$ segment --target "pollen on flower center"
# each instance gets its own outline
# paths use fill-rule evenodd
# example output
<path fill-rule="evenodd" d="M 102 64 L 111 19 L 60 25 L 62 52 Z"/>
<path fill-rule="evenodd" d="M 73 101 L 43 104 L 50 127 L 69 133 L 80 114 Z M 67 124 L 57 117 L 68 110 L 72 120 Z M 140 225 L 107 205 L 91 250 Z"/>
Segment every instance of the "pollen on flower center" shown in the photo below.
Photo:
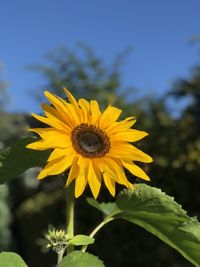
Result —
<path fill-rule="evenodd" d="M 97 158 L 102 157 L 107 153 L 109 152 L 110 148 L 110 142 L 108 137 L 105 132 L 100 129 L 94 125 L 89 125 L 85 123 L 82 123 L 73 129 L 71 137 L 73 146 L 76 151 L 84 157 L 92 158 L 99 157 Z"/>

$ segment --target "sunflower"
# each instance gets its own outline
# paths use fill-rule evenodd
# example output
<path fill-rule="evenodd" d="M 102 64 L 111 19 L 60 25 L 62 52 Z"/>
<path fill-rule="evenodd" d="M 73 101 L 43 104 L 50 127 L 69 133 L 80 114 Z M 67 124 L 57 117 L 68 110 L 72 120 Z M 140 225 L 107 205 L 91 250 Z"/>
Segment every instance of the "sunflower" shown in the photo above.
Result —
<path fill-rule="evenodd" d="M 32 113 L 32 116 L 43 123 L 47 124 L 50 127 L 44 128 L 35 128 L 29 130 L 38 134 L 41 139 L 28 145 L 27 148 L 37 150 L 53 149 L 47 161 L 47 163 L 38 175 L 38 179 L 42 179 L 48 176 L 60 174 L 69 169 L 66 185 L 68 186 L 75 179 L 75 196 L 79 198 L 88 183 L 94 198 L 98 197 L 102 181 L 104 182 L 111 195 L 115 197 L 115 184 L 118 183 L 123 185 L 128 188 L 133 188 L 133 186 L 128 180 L 123 169 L 125 168 L 134 175 L 145 180 L 150 180 L 144 171 L 133 162 L 138 161 L 148 163 L 152 162 L 152 158 L 129 143 L 137 141 L 147 136 L 146 132 L 137 130 L 131 128 L 136 121 L 134 117 L 129 117 L 121 121 L 117 121 L 122 111 L 110 105 L 102 112 L 99 107 L 98 102 L 94 100 L 88 101 L 82 98 L 77 101 L 68 90 L 64 88 L 66 94 L 69 102 L 47 91 L 43 92 L 52 105 L 42 104 L 45 116 L 40 116 Z"/>

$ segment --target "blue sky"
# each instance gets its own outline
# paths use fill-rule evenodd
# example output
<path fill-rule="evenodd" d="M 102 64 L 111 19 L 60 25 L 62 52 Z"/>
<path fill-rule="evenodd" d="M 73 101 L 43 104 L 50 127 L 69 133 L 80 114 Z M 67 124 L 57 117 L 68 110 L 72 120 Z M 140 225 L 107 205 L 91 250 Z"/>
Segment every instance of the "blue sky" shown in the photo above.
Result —
<path fill-rule="evenodd" d="M 81 41 L 93 47 L 98 55 L 108 62 L 112 61 L 116 53 L 130 46 L 133 47 L 133 51 L 129 56 L 123 70 L 123 85 L 133 85 L 139 89 L 139 95 L 151 94 L 159 96 L 169 89 L 174 79 L 181 77 L 188 76 L 192 67 L 199 62 L 198 53 L 199 45 L 189 45 L 189 40 L 192 35 L 199 34 L 200 18 L 199 14 L 200 6 L 200 0 L 185 1 L 181 0 L 108 0 L 75 0 L 71 1 L 65 0 L 16 0 L 2 0 L 0 12 L 0 60 L 5 67 L 2 77 L 10 82 L 9 93 L 12 97 L 9 107 L 9 111 L 18 111 L 35 112 L 39 110 L 39 103 L 30 97 L 30 89 L 38 88 L 41 83 L 41 77 L 25 70 L 27 64 L 44 62 L 44 54 L 62 45 L 73 48 L 77 42 Z"/>

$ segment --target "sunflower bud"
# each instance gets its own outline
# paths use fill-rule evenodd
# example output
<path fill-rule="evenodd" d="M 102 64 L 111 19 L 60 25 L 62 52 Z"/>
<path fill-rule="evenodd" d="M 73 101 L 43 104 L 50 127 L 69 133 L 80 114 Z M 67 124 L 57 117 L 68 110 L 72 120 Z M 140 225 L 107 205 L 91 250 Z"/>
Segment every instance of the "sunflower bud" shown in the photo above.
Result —
<path fill-rule="evenodd" d="M 45 234 L 45 237 L 47 240 L 48 241 L 47 248 L 51 248 L 52 249 L 56 252 L 58 253 L 59 252 L 65 248 L 67 245 L 69 239 L 70 241 L 70 236 L 63 230 L 56 230 L 54 227 L 53 229 L 49 229 L 47 234 Z"/>

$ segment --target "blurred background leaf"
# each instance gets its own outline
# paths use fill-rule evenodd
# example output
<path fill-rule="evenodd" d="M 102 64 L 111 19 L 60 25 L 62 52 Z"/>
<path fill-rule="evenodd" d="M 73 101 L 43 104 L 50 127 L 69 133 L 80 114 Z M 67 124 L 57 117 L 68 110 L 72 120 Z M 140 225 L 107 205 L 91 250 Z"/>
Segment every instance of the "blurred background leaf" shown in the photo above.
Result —
<path fill-rule="evenodd" d="M 0 255 L 0 264 L 5 267 L 27 267 L 27 266 L 21 257 L 15 253 L 9 252 L 2 252 Z"/>

